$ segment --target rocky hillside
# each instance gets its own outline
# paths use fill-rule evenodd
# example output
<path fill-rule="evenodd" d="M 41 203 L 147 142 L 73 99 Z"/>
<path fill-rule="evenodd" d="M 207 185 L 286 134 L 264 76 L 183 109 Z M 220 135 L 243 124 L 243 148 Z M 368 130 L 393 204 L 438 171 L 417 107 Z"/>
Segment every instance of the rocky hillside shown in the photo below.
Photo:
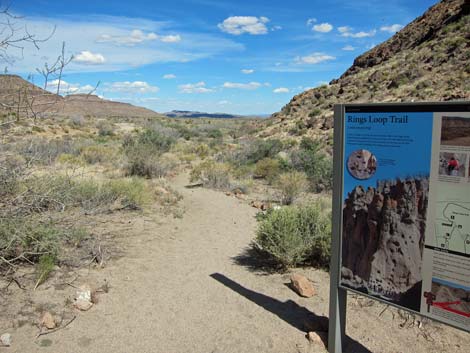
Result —
<path fill-rule="evenodd" d="M 295 96 L 280 112 L 273 114 L 260 135 L 282 137 L 307 135 L 331 142 L 332 132 L 332 108 L 335 103 L 422 101 L 442 101 L 470 99 L 470 2 L 466 0 L 444 0 L 430 8 L 426 13 L 409 24 L 391 38 L 356 58 L 352 66 L 338 79 L 332 80 L 329 85 L 309 90 Z"/>
<path fill-rule="evenodd" d="M 106 117 L 110 116 L 131 117 L 135 116 L 146 117 L 157 116 L 159 114 L 151 110 L 129 104 L 102 99 L 95 95 L 89 94 L 76 94 L 63 97 L 44 90 L 16 75 L 0 75 L 0 114 L 19 114 L 22 116 L 31 116 L 34 112 L 43 114 L 67 116 L 87 115 L 97 117 Z"/>

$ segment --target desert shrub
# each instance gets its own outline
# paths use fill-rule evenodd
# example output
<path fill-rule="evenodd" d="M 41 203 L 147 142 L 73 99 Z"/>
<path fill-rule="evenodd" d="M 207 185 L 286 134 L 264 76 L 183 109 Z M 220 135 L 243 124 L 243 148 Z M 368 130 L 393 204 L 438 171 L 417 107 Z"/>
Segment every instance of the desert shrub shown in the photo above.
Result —
<path fill-rule="evenodd" d="M 122 208 L 137 209 L 143 208 L 149 200 L 149 191 L 144 181 L 140 179 L 136 178 L 115 179 L 110 181 L 100 182 L 93 179 L 78 179 L 60 175 L 49 175 L 47 176 L 31 177 L 22 182 L 22 188 L 21 197 L 18 198 L 18 206 L 17 213 L 24 214 L 28 214 L 53 210 L 57 210 L 61 211 L 69 207 L 80 207 L 86 210 L 98 210 L 104 208 L 108 208 L 114 203 L 119 202 Z"/>
<path fill-rule="evenodd" d="M 29 217 L 20 217 L 0 217 L 0 255 L 3 259 L 0 262 L 0 269 L 5 266 L 9 267 L 21 262 L 34 263 L 38 263 L 38 282 L 44 280 L 57 262 L 64 245 L 69 244 L 77 245 L 89 234 L 81 228 L 60 228 L 50 222 L 43 222 L 35 218 Z"/>
<path fill-rule="evenodd" d="M 331 190 L 332 186 L 332 160 L 322 151 L 323 147 L 321 142 L 307 138 L 303 138 L 298 149 L 296 151 L 292 152 L 290 157 L 292 169 L 303 172 L 307 175 L 310 185 L 310 189 L 317 192 L 325 190 Z"/>
<path fill-rule="evenodd" d="M 202 159 L 204 159 L 209 155 L 210 149 L 208 145 L 203 143 L 199 144 L 194 147 L 194 153 Z"/>
<path fill-rule="evenodd" d="M 275 139 L 271 139 L 265 140 L 257 139 L 259 140 L 254 140 L 244 143 L 241 148 L 227 158 L 231 163 L 237 166 L 245 164 L 254 164 L 261 160 L 265 158 L 272 158 L 276 156 L 283 148 L 283 143 L 279 140 Z"/>
<path fill-rule="evenodd" d="M 80 128 L 84 126 L 86 122 L 84 117 L 80 115 L 75 115 L 69 118 L 69 125 L 72 127 L 76 128 Z"/>
<path fill-rule="evenodd" d="M 138 145 L 127 151 L 127 163 L 124 168 L 125 172 L 127 176 L 139 176 L 148 178 L 159 177 L 163 177 L 176 168 L 179 163 L 179 159 L 173 154 L 169 153 L 165 153 L 161 155 L 155 152 L 154 148 L 152 146 L 144 145 Z"/>
<path fill-rule="evenodd" d="M 85 140 L 77 140 L 69 138 L 49 140 L 45 138 L 36 137 L 19 143 L 10 145 L 9 149 L 13 149 L 22 156 L 23 156 L 28 164 L 33 164 L 49 165 L 53 164 L 59 155 L 64 154 L 79 155 L 81 149 L 85 146 L 89 145 L 91 141 Z"/>
<path fill-rule="evenodd" d="M 271 184 L 279 174 L 281 169 L 279 159 L 268 158 L 264 158 L 256 163 L 254 172 L 255 176 L 265 178 Z"/>
<path fill-rule="evenodd" d="M 260 249 L 266 252 L 281 266 L 285 268 L 305 264 L 310 264 L 322 267 L 328 267 L 330 256 L 331 228 L 329 214 L 323 212 L 320 204 L 316 202 L 305 206 L 286 206 L 279 209 L 274 209 L 270 211 L 261 219 L 257 230 L 255 246 Z"/>
<path fill-rule="evenodd" d="M 107 146 L 99 145 L 94 145 L 90 146 L 86 146 L 81 150 L 80 155 L 83 159 L 85 161 L 90 164 L 102 163 L 110 161 L 115 157 L 115 152 L 113 148 Z"/>
<path fill-rule="evenodd" d="M 223 134 L 221 130 L 217 129 L 212 129 L 208 131 L 207 136 L 210 138 L 217 139 L 221 139 L 223 136 Z"/>
<path fill-rule="evenodd" d="M 281 204 L 285 205 L 289 205 L 293 203 L 299 196 L 307 190 L 308 186 L 308 181 L 305 173 L 301 172 L 294 171 L 292 172 L 288 172 L 280 175 L 278 179 L 276 180 L 275 185 L 278 191 Z"/>
<path fill-rule="evenodd" d="M 26 166 L 25 161 L 21 156 L 15 155 L 7 155 L 0 159 L 0 196 L 4 197 L 8 195 L 15 194 L 18 188 L 20 179 L 23 175 L 25 171 Z"/>
<path fill-rule="evenodd" d="M 97 127 L 98 131 L 98 135 L 102 137 L 109 136 L 113 136 L 114 134 L 114 125 L 109 122 L 105 120 L 99 120 L 96 127 Z"/>
<path fill-rule="evenodd" d="M 207 160 L 194 167 L 191 172 L 190 177 L 190 182 L 202 182 L 205 187 L 220 189 L 226 189 L 230 187 L 230 170 L 229 166 L 223 163 L 219 163 L 209 160 Z"/>
<path fill-rule="evenodd" d="M 314 109 L 310 112 L 308 116 L 310 117 L 314 117 L 319 115 L 321 113 L 321 109 L 317 108 Z"/>

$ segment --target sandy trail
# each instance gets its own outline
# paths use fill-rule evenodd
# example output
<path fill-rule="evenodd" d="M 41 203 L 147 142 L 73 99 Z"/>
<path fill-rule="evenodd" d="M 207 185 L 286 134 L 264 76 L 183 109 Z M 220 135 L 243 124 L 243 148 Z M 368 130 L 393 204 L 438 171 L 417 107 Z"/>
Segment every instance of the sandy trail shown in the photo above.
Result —
<path fill-rule="evenodd" d="M 184 195 L 183 204 L 186 211 L 182 219 L 169 217 L 156 221 L 150 217 L 140 216 L 129 223 L 122 219 L 120 242 L 126 254 L 103 269 L 83 273 L 76 284 L 94 279 L 99 282 L 106 278 L 110 285 L 110 293 L 99 295 L 99 303 L 86 312 L 77 313 L 77 318 L 71 325 L 55 333 L 35 339 L 38 329 L 27 324 L 11 331 L 15 342 L 11 348 L 0 348 L 0 352 L 53 352 L 61 353 L 100 352 L 187 353 L 272 352 L 279 353 L 302 352 L 327 352 L 322 345 L 310 344 L 305 337 L 305 322 L 310 321 L 325 322 L 328 310 L 329 278 L 327 272 L 311 269 L 296 269 L 314 281 L 318 294 L 308 299 L 299 297 L 286 285 L 289 281 L 289 274 L 275 274 L 265 275 L 235 261 L 245 250 L 254 236 L 256 210 L 242 201 L 219 192 L 200 188 L 186 189 L 187 176 L 182 175 L 173 180 L 174 187 Z M 367 299 L 350 296 L 348 314 L 347 330 L 357 341 L 350 339 L 346 352 L 465 352 L 470 340 L 469 334 L 445 327 L 422 331 L 417 326 L 403 325 L 403 320 L 392 310 L 383 311 L 385 306 Z M 66 293 L 45 287 L 38 295 L 45 303 L 54 295 L 63 301 Z M 115 227 L 120 221 L 119 216 L 113 222 Z"/>
<path fill-rule="evenodd" d="M 299 327 L 310 313 L 294 302 L 300 298 L 282 283 L 288 283 L 288 275 L 275 275 L 279 282 L 274 285 L 272 279 L 252 272 L 248 269 L 235 263 L 233 258 L 241 254 L 253 237 L 256 222 L 254 218 L 256 211 L 241 201 L 218 192 L 205 189 L 189 189 L 183 188 L 188 179 L 181 175 L 174 180 L 174 187 L 183 194 L 183 202 L 186 212 L 182 219 L 169 218 L 157 226 L 153 223 L 135 225 L 140 231 L 125 241 L 126 256 L 102 270 L 99 276 L 107 279 L 111 287 L 109 294 L 100 297 L 100 302 L 86 313 L 80 313 L 71 326 L 45 337 L 54 341 L 50 347 L 39 347 L 31 335 L 31 329 L 20 329 L 15 334 L 15 344 L 10 351 L 25 352 L 41 351 L 60 352 L 285 352 L 313 351 Z"/>

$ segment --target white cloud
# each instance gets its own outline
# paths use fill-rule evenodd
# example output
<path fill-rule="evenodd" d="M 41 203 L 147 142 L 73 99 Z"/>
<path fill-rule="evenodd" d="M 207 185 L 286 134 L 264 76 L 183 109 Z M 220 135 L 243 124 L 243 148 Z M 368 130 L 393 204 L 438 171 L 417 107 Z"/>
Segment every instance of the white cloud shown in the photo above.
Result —
<path fill-rule="evenodd" d="M 253 90 L 257 89 L 262 86 L 262 84 L 258 82 L 240 83 L 229 82 L 225 82 L 223 85 L 224 88 L 239 89 L 249 90 Z"/>
<path fill-rule="evenodd" d="M 235 35 L 239 35 L 244 33 L 248 33 L 254 35 L 259 35 L 268 33 L 268 28 L 267 30 L 266 23 L 270 21 L 267 17 L 243 16 L 233 16 L 226 18 L 223 22 L 218 24 L 218 28 L 227 33 Z"/>
<path fill-rule="evenodd" d="M 340 26 L 339 28 L 338 26 L 338 30 L 340 33 L 344 33 L 349 32 L 353 29 L 351 27 L 347 26 Z"/>
<path fill-rule="evenodd" d="M 353 30 L 349 27 L 345 26 L 346 27 L 339 27 L 344 29 L 340 30 L 341 34 L 341 36 L 345 37 L 358 38 L 372 37 L 376 34 L 376 30 L 374 29 L 367 32 L 363 31 L 357 32 L 355 33 L 350 31 Z"/>
<path fill-rule="evenodd" d="M 104 85 L 106 86 L 105 91 L 113 92 L 134 93 L 139 93 L 143 94 L 148 93 L 155 93 L 159 91 L 159 88 L 151 85 L 146 82 L 142 81 L 132 81 L 134 82 L 126 81 L 122 82 L 115 82 Z"/>
<path fill-rule="evenodd" d="M 272 91 L 275 93 L 289 93 L 289 89 L 284 87 L 280 87 L 275 89 Z"/>
<path fill-rule="evenodd" d="M 88 84 L 83 86 L 77 83 L 70 83 L 66 81 L 56 79 L 48 82 L 46 89 L 51 92 L 56 93 L 59 87 L 59 94 L 63 95 L 83 93 L 88 93 L 92 92 L 96 88 L 93 86 Z M 60 88 L 59 86 L 60 81 Z"/>
<path fill-rule="evenodd" d="M 219 105 L 227 105 L 232 103 L 227 100 L 222 100 L 216 103 Z"/>
<path fill-rule="evenodd" d="M 298 57 L 294 60 L 298 63 L 307 64 L 317 64 L 325 61 L 334 60 L 336 59 L 336 57 L 328 55 L 321 53 L 313 53 L 311 54 L 306 56 L 300 57 Z"/>
<path fill-rule="evenodd" d="M 142 43 L 146 41 L 152 41 L 156 40 L 160 37 L 153 32 L 146 33 L 138 29 L 133 29 L 129 34 L 121 35 L 115 35 L 103 34 L 99 36 L 96 40 L 96 42 L 101 43 L 108 43 L 108 42 L 120 45 L 134 46 L 134 45 Z"/>
<path fill-rule="evenodd" d="M 165 43 L 173 43 L 180 42 L 181 40 L 181 36 L 179 35 L 168 35 L 164 36 L 161 36 L 159 40 Z"/>
<path fill-rule="evenodd" d="M 271 31 L 283 30 L 282 29 L 283 27 L 278 25 L 274 25 L 276 26 L 271 27 Z"/>
<path fill-rule="evenodd" d="M 243 69 L 240 71 L 244 74 L 250 74 L 254 73 L 254 70 L 252 69 Z"/>
<path fill-rule="evenodd" d="M 175 35 L 158 35 L 153 32 L 146 33 L 141 30 L 135 29 L 128 34 L 120 35 L 115 35 L 103 34 L 99 36 L 96 40 L 97 43 L 112 43 L 117 45 L 134 46 L 138 44 L 150 41 L 155 41 L 157 40 L 166 43 L 175 43 L 181 41 L 181 37 L 179 34 Z"/>
<path fill-rule="evenodd" d="M 314 31 L 325 33 L 330 32 L 333 28 L 334 27 L 330 24 L 328 23 L 320 23 L 322 24 L 314 25 L 312 29 Z"/>
<path fill-rule="evenodd" d="M 347 45 L 343 47 L 342 50 L 347 51 L 354 51 L 355 49 L 354 47 L 350 45 Z"/>
<path fill-rule="evenodd" d="M 398 32 L 399 30 L 403 28 L 403 26 L 399 24 L 395 24 L 388 26 L 384 26 L 380 27 L 381 32 L 382 31 L 385 31 L 393 34 L 394 33 Z"/>
<path fill-rule="evenodd" d="M 309 18 L 306 23 L 307 26 L 311 26 L 312 24 L 317 22 L 317 19 L 315 18 Z"/>
<path fill-rule="evenodd" d="M 105 63 L 105 59 L 103 55 L 98 53 L 93 53 L 89 51 L 81 51 L 79 54 L 75 55 L 73 61 L 74 61 L 81 64 L 92 65 L 97 65 Z"/>
<path fill-rule="evenodd" d="M 192 84 L 191 83 L 180 85 L 178 86 L 180 93 L 186 93 L 190 94 L 195 93 L 206 93 L 213 92 L 213 89 L 210 89 L 205 87 L 206 85 L 204 81 L 202 81 Z"/>
<path fill-rule="evenodd" d="M 166 79 L 172 79 L 176 78 L 176 75 L 172 74 L 167 74 L 163 75 L 163 78 Z"/>
<path fill-rule="evenodd" d="M 40 51 L 31 45 L 26 45 L 24 50 L 9 49 L 10 53 L 19 59 L 9 65 L 9 71 L 26 75 L 43 66 L 46 61 L 50 63 L 56 59 L 59 54 L 62 43 L 66 43 L 66 55 L 79 54 L 84 50 L 102 55 L 105 61 L 99 65 L 86 65 L 82 62 L 72 61 L 66 68 L 68 74 L 74 73 L 97 72 L 113 72 L 139 68 L 144 65 L 159 63 L 169 63 L 190 62 L 218 55 L 226 55 L 244 50 L 244 45 L 222 35 L 204 32 L 194 28 L 189 31 L 180 31 L 173 22 L 162 22 L 137 18 L 110 16 L 91 15 L 84 17 L 75 16 L 53 17 L 26 17 L 18 19 L 17 26 L 26 27 L 39 38 L 48 38 L 56 25 L 55 34 L 48 40 L 40 44 Z M 114 43 L 113 38 L 130 37 L 134 28 L 139 28 L 147 39 L 144 43 L 131 46 L 133 50 L 122 50 L 130 45 Z M 154 38 L 160 34 L 159 38 L 164 38 L 168 35 L 178 34 L 182 40 L 178 43 L 166 43 Z M 106 34 L 104 42 L 97 42 L 97 38 L 102 34 Z M 173 41 L 178 39 L 169 37 L 165 39 Z"/>

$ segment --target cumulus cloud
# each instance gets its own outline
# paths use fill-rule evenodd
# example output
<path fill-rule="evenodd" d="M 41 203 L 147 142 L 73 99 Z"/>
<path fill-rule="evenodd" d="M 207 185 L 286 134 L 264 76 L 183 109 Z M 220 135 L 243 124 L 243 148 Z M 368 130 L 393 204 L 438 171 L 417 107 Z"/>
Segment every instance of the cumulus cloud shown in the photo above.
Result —
<path fill-rule="evenodd" d="M 132 93 L 139 93 L 143 94 L 148 93 L 154 93 L 159 91 L 159 88 L 157 86 L 153 86 L 148 83 L 144 81 L 132 81 L 134 82 L 127 81 L 122 82 L 115 82 L 107 84 L 106 85 L 105 91 L 113 92 Z"/>
<path fill-rule="evenodd" d="M 289 89 L 284 87 L 280 87 L 275 89 L 272 91 L 275 93 L 289 93 Z"/>
<path fill-rule="evenodd" d="M 160 41 L 164 42 L 165 43 L 173 43 L 180 42 L 181 40 L 181 36 L 179 35 L 167 35 L 165 36 L 161 36 L 159 37 Z"/>
<path fill-rule="evenodd" d="M 252 69 L 243 69 L 240 71 L 244 74 L 250 74 L 254 73 L 254 70 Z"/>
<path fill-rule="evenodd" d="M 166 79 L 172 79 L 176 78 L 176 75 L 172 74 L 167 74 L 163 75 L 163 78 Z"/>
<path fill-rule="evenodd" d="M 77 63 L 89 65 L 97 65 L 105 63 L 105 59 L 103 55 L 98 53 L 93 53 L 89 51 L 81 51 L 79 54 L 75 55 L 73 61 Z"/>
<path fill-rule="evenodd" d="M 347 45 L 343 47 L 342 50 L 347 51 L 354 51 L 355 49 L 354 47 L 350 45 Z"/>
<path fill-rule="evenodd" d="M 262 84 L 258 82 L 241 83 L 229 82 L 225 82 L 223 85 L 224 88 L 236 89 L 253 90 L 257 89 L 262 86 Z"/>
<path fill-rule="evenodd" d="M 305 56 L 301 57 L 297 57 L 295 61 L 298 63 L 305 64 L 317 64 L 325 61 L 334 60 L 336 59 L 336 57 L 324 54 L 325 53 L 312 53 L 312 54 Z"/>
<path fill-rule="evenodd" d="M 357 32 L 352 32 L 352 28 L 347 26 L 337 28 L 343 37 L 358 38 L 372 37 L 376 34 L 376 30 L 374 29 L 367 32 L 363 31 Z"/>
<path fill-rule="evenodd" d="M 83 85 L 76 83 L 70 83 L 66 81 L 57 79 L 48 82 L 46 88 L 49 92 L 57 93 L 57 89 L 59 88 L 59 94 L 63 95 L 83 93 L 89 93 L 93 91 L 95 87 L 89 84 Z"/>
<path fill-rule="evenodd" d="M 333 28 L 333 26 L 331 24 L 327 23 L 320 23 L 322 24 L 314 25 L 312 29 L 314 31 L 325 33 L 326 33 L 330 32 Z"/>
<path fill-rule="evenodd" d="M 191 83 L 180 85 L 178 86 L 180 93 L 186 93 L 190 94 L 195 93 L 206 93 L 213 92 L 213 89 L 210 89 L 205 87 L 206 85 L 204 81 L 202 81 L 192 84 Z"/>
<path fill-rule="evenodd" d="M 338 26 L 338 30 L 340 33 L 344 33 L 349 32 L 353 29 L 351 27 L 347 26 L 340 26 L 339 28 Z"/>
<path fill-rule="evenodd" d="M 310 26 L 318 21 L 317 20 L 316 18 L 309 18 L 306 23 L 307 26 Z"/>
<path fill-rule="evenodd" d="M 218 24 L 218 28 L 224 32 L 235 35 L 239 35 L 244 33 L 248 33 L 254 35 L 259 35 L 268 33 L 268 28 L 267 30 L 266 23 L 270 21 L 267 17 L 243 16 L 233 16 L 226 18 L 223 22 Z"/>
<path fill-rule="evenodd" d="M 273 31 L 282 30 L 282 26 L 276 25 L 272 27 L 271 26 L 271 31 Z"/>
<path fill-rule="evenodd" d="M 117 35 L 103 34 L 99 36 L 96 40 L 97 43 L 112 43 L 117 45 L 132 46 L 146 42 L 159 40 L 159 41 L 167 43 L 173 43 L 181 41 L 181 35 L 158 35 L 153 32 L 148 32 L 146 33 L 138 29 L 133 29 L 130 33 L 122 35 Z"/>
<path fill-rule="evenodd" d="M 403 26 L 399 24 L 395 24 L 388 26 L 384 26 L 380 27 L 380 30 L 383 31 L 387 32 L 392 33 L 392 34 L 398 32 L 401 28 L 402 30 Z"/>

